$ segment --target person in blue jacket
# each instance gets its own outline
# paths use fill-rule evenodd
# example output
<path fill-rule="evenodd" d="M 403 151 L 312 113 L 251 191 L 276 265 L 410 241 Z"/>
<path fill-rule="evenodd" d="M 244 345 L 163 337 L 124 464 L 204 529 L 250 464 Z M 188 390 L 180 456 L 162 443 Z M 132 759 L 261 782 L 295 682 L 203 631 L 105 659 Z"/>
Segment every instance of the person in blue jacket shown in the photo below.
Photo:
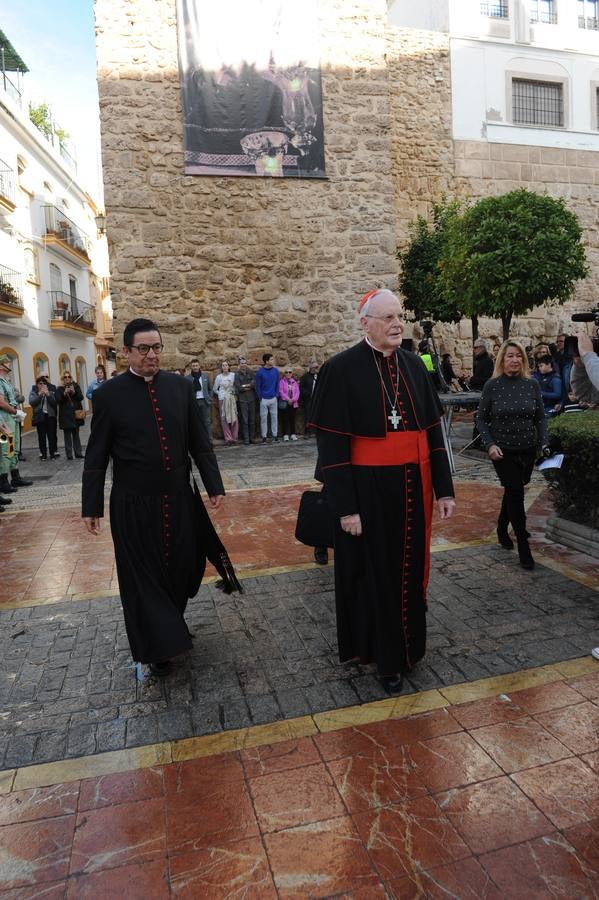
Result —
<path fill-rule="evenodd" d="M 533 376 L 539 383 L 541 390 L 545 415 L 549 418 L 557 413 L 556 407 L 562 402 L 562 378 L 554 371 L 552 356 L 544 356 L 537 359 L 536 364 L 536 368 Z"/>
<path fill-rule="evenodd" d="M 275 359 L 273 355 L 266 352 L 263 356 L 263 366 L 256 371 L 255 388 L 260 406 L 260 422 L 262 443 L 266 443 L 268 432 L 268 420 L 269 414 L 272 438 L 273 442 L 278 442 L 278 398 L 279 372 L 275 365 Z"/>

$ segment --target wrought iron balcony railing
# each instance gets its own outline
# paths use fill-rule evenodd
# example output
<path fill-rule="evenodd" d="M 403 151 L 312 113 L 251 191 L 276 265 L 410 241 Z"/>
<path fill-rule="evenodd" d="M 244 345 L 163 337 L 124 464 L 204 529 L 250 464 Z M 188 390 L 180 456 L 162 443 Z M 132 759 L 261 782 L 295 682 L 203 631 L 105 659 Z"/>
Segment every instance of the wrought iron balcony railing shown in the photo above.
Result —
<path fill-rule="evenodd" d="M 14 172 L 7 163 L 0 159 L 0 195 L 14 205 L 16 202 L 16 189 Z"/>
<path fill-rule="evenodd" d="M 78 298 L 73 297 L 65 292 L 59 291 L 49 291 L 48 293 L 51 303 L 51 319 L 54 321 L 61 321 L 88 331 L 96 333 L 96 312 L 95 307 Z"/>
<path fill-rule="evenodd" d="M 599 18 L 595 17 L 590 17 L 578 16 L 578 27 L 584 29 L 596 31 L 599 30 Z"/>
<path fill-rule="evenodd" d="M 73 249 L 84 254 L 89 258 L 91 249 L 91 243 L 87 235 L 71 220 L 66 215 L 61 209 L 50 205 L 44 205 L 44 212 L 46 233 L 54 235 Z"/>
<path fill-rule="evenodd" d="M 11 79 L 8 74 L 4 69 L 0 69 L 0 86 L 20 107 L 22 104 L 22 93 L 18 86 Z"/>
<path fill-rule="evenodd" d="M 21 273 L 4 266 L 0 264 L 0 303 L 2 303 L 19 308 L 23 308 L 22 280 Z"/>
<path fill-rule="evenodd" d="M 485 17 L 490 18 L 505 19 L 509 19 L 509 8 L 507 0 L 495 0 L 495 2 L 481 2 L 480 7 L 480 14 Z"/>

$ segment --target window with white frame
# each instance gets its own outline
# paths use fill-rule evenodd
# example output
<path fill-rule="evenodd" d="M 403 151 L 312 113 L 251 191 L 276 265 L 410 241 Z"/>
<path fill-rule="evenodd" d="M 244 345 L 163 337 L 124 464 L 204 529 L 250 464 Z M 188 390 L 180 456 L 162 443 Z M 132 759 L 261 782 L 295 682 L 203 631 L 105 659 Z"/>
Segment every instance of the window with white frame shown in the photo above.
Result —
<path fill-rule="evenodd" d="M 580 28 L 585 28 L 591 30 L 599 30 L 599 0 L 577 0 L 578 16 L 578 24 Z"/>
<path fill-rule="evenodd" d="M 554 0 L 529 0 L 530 8 L 530 19 L 532 23 L 553 24 L 557 24 L 557 15 Z"/>
<path fill-rule="evenodd" d="M 483 0 L 480 4 L 480 14 L 484 17 L 488 18 L 507 19 L 509 18 L 509 11 L 508 0 Z"/>
<path fill-rule="evenodd" d="M 512 120 L 513 124 L 525 125 L 541 127 L 564 127 L 564 109 L 563 86 L 562 82 L 546 81 L 538 79 L 512 78 Z"/>

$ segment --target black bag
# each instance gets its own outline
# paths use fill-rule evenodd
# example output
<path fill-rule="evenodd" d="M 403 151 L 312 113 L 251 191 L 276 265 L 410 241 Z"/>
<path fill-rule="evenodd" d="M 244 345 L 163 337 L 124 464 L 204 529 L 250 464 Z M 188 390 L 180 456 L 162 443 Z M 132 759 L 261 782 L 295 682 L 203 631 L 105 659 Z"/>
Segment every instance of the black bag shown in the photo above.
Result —
<path fill-rule="evenodd" d="M 296 525 L 295 536 L 299 542 L 311 547 L 325 546 L 330 548 L 334 547 L 334 516 L 322 491 L 305 491 L 301 496 Z"/>

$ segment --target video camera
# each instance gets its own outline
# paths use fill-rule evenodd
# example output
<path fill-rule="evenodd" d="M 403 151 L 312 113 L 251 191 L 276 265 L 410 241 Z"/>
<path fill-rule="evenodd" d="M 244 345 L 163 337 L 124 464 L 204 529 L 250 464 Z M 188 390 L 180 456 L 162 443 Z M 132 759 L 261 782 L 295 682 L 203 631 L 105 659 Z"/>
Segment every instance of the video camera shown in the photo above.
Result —
<path fill-rule="evenodd" d="M 584 323 L 593 322 L 599 336 L 599 305 L 596 308 L 588 312 L 582 313 L 574 313 L 571 317 L 573 322 L 586 322 Z M 592 337 L 593 349 L 595 353 L 599 354 L 599 337 L 593 338 Z M 573 345 L 571 349 L 577 353 Z M 572 342 L 577 338 L 571 338 Z M 566 342 L 567 343 L 569 339 L 567 337 Z M 566 347 L 564 349 L 566 352 Z"/>
<path fill-rule="evenodd" d="M 598 329 L 599 327 L 599 305 L 595 309 L 588 312 L 582 313 L 574 313 L 571 317 L 573 322 L 593 322 Z"/>
<path fill-rule="evenodd" d="M 423 335 L 424 339 L 428 339 L 432 337 L 434 325 L 435 323 L 431 320 L 423 320 L 419 322 L 419 324 L 423 331 Z"/>

